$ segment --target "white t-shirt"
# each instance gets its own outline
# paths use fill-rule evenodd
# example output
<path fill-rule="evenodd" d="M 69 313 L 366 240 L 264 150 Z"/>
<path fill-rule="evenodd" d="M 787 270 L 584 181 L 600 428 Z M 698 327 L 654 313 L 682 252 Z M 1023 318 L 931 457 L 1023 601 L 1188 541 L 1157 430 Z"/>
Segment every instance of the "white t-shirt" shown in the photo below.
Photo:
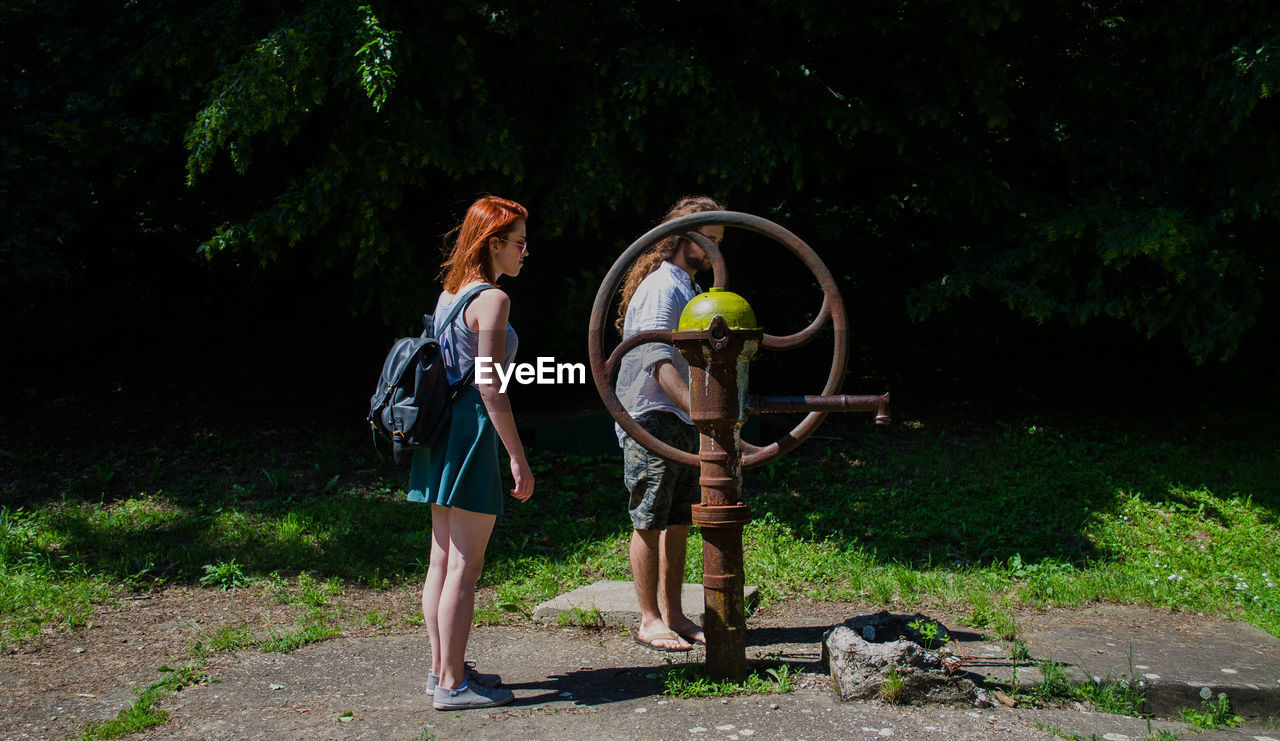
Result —
<path fill-rule="evenodd" d="M 621 362 L 615 389 L 619 400 L 634 419 L 650 411 L 665 411 L 673 413 L 686 423 L 693 424 L 688 413 L 678 407 L 661 386 L 655 374 L 655 365 L 662 360 L 669 360 L 686 383 L 689 378 L 688 362 L 674 347 L 660 343 L 648 343 L 630 350 Z M 632 297 L 625 316 L 623 335 L 624 340 L 642 330 L 677 330 L 680 316 L 686 304 L 702 291 L 685 270 L 665 260 L 657 269 L 643 280 Z M 627 436 L 620 426 L 614 425 L 620 446 Z"/>

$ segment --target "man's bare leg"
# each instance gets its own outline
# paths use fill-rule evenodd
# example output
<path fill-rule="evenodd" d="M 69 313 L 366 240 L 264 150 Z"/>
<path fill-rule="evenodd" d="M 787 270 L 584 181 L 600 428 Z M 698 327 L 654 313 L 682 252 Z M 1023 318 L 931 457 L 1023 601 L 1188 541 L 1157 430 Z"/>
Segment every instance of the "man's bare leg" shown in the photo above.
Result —
<path fill-rule="evenodd" d="M 690 641 L 705 643 L 705 634 L 699 626 L 684 615 L 681 596 L 686 564 L 688 526 L 668 526 L 660 535 L 659 593 L 661 597 L 659 607 L 663 622 L 673 631 Z"/>
<path fill-rule="evenodd" d="M 680 638 L 653 638 L 673 632 L 663 618 L 659 605 L 660 568 L 664 560 L 661 549 L 664 539 L 660 530 L 633 530 L 629 553 L 636 593 L 641 612 L 641 622 L 638 638 L 659 648 L 674 649 L 686 649 L 691 645 Z M 676 605 L 679 606 L 679 591 L 677 587 Z M 679 576 L 683 576 L 683 559 Z M 665 594 L 662 602 L 670 602 Z"/>

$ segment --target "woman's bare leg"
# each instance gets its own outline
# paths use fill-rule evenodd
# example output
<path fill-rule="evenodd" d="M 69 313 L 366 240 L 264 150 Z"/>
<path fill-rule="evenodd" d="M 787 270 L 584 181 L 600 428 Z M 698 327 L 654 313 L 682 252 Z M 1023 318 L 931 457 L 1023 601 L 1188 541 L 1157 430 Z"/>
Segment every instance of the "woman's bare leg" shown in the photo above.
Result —
<path fill-rule="evenodd" d="M 432 504 L 431 509 L 432 524 L 429 569 L 423 586 L 422 601 L 423 616 L 428 632 L 431 649 L 431 673 L 439 678 L 441 670 L 441 639 L 439 627 L 439 605 L 448 565 L 450 522 L 450 508 Z"/>
<path fill-rule="evenodd" d="M 448 557 L 437 609 L 440 663 L 439 681 L 441 687 L 458 688 L 465 680 L 465 654 L 474 612 L 475 585 L 483 567 L 485 550 L 497 517 L 454 508 L 448 510 Z M 437 652 L 433 643 L 433 656 Z"/>

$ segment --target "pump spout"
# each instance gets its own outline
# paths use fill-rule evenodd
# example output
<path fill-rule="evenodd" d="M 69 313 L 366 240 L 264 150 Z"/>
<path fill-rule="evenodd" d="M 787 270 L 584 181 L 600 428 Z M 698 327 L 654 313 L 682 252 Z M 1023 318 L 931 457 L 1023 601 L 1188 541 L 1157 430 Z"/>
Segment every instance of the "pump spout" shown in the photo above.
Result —
<path fill-rule="evenodd" d="M 845 412 L 875 412 L 875 422 L 879 425 L 888 425 L 891 420 L 889 411 L 890 393 L 880 395 L 782 396 L 751 396 L 748 401 L 747 410 L 748 414 L 812 411 Z"/>

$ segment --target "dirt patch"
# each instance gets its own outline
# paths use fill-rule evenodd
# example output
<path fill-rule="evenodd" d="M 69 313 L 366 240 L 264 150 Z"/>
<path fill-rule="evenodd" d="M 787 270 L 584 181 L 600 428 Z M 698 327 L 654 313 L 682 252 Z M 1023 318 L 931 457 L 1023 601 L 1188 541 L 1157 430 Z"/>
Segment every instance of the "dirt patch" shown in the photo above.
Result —
<path fill-rule="evenodd" d="M 0 659 L 0 737 L 17 739 L 63 737 L 81 732 L 89 722 L 113 717 L 134 700 L 134 687 L 146 687 L 161 678 L 160 668 L 199 660 L 194 646 L 222 626 L 241 626 L 257 638 L 291 628 L 306 610 L 295 604 L 282 603 L 277 593 L 264 587 L 223 591 L 205 588 L 171 587 L 148 594 L 132 595 L 97 608 L 89 625 L 74 631 L 48 627 L 41 635 L 9 649 Z M 378 636 L 422 630 L 409 622 L 419 610 L 416 584 L 388 591 L 348 586 L 333 602 L 340 608 L 339 625 L 344 636 Z M 204 671 L 215 677 L 219 663 L 230 656 L 214 654 L 205 657 Z"/>

